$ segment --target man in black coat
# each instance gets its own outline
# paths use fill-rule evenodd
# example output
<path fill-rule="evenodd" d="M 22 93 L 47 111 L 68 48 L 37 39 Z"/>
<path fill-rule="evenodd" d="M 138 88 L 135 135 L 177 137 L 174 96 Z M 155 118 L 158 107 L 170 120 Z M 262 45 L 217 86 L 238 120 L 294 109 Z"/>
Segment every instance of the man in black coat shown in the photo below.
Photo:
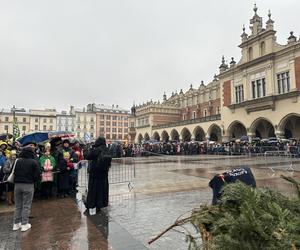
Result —
<path fill-rule="evenodd" d="M 103 151 L 109 152 L 108 151 L 105 138 L 99 137 L 95 142 L 94 146 L 89 150 L 85 154 L 85 159 L 90 160 L 89 169 L 89 175 L 88 192 L 86 206 L 88 208 L 95 208 L 98 212 L 102 208 L 108 206 L 109 196 L 109 192 L 108 171 L 110 166 L 108 166 L 104 163 L 99 163 L 99 157 Z"/>

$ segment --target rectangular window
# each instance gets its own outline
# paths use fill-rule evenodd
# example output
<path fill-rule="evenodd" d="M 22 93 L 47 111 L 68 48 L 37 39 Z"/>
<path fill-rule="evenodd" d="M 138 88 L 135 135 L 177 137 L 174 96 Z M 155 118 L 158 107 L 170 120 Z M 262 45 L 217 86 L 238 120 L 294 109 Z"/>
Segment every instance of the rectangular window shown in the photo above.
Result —
<path fill-rule="evenodd" d="M 100 115 L 100 119 L 104 119 L 105 116 L 104 115 Z"/>
<path fill-rule="evenodd" d="M 90 137 L 93 139 L 94 138 L 94 134 L 92 133 L 90 133 Z"/>
<path fill-rule="evenodd" d="M 252 96 L 254 100 L 256 97 L 256 86 L 255 81 L 252 81 Z"/>
<path fill-rule="evenodd" d="M 112 134 L 112 139 L 116 139 L 116 134 Z"/>
<path fill-rule="evenodd" d="M 23 122 L 25 123 L 26 122 L 26 118 L 23 118 Z"/>
<path fill-rule="evenodd" d="M 121 140 L 122 138 L 122 134 L 118 134 L 118 139 Z"/>
<path fill-rule="evenodd" d="M 266 82 L 265 78 L 261 78 L 251 82 L 252 92 L 252 98 L 254 99 L 266 96 L 266 91 L 267 93 L 266 86 Z"/>
<path fill-rule="evenodd" d="M 112 120 L 117 120 L 117 116 L 112 116 Z"/>
<path fill-rule="evenodd" d="M 94 129 L 94 125 L 91 125 L 90 128 L 93 129 Z"/>
<path fill-rule="evenodd" d="M 100 133 L 101 131 L 103 134 L 104 130 L 104 127 L 101 127 L 100 129 Z"/>
<path fill-rule="evenodd" d="M 110 132 L 110 128 L 106 128 L 106 132 Z"/>
<path fill-rule="evenodd" d="M 100 125 L 103 126 L 104 126 L 104 121 L 100 121 Z"/>
<path fill-rule="evenodd" d="M 193 119 L 197 118 L 196 117 L 196 111 L 193 111 Z"/>
<path fill-rule="evenodd" d="M 35 125 L 35 130 L 38 131 L 39 130 L 38 125 Z"/>
<path fill-rule="evenodd" d="M 43 125 L 43 130 L 46 131 L 46 125 Z"/>
<path fill-rule="evenodd" d="M 256 81 L 257 91 L 257 98 L 261 97 L 261 80 L 260 79 Z"/>
<path fill-rule="evenodd" d="M 116 122 L 112 122 L 112 126 L 117 126 L 117 123 Z"/>
<path fill-rule="evenodd" d="M 35 122 L 38 122 L 38 118 L 35 118 Z"/>
<path fill-rule="evenodd" d="M 122 128 L 118 128 L 118 132 L 121 133 L 122 133 Z"/>
<path fill-rule="evenodd" d="M 240 85 L 235 87 L 236 103 L 239 103 L 244 101 L 244 96 L 243 85 Z"/>
<path fill-rule="evenodd" d="M 204 117 L 208 116 L 207 115 L 207 110 L 205 108 L 204 113 Z"/>
<path fill-rule="evenodd" d="M 120 127 L 124 124 L 122 122 L 118 122 L 118 126 Z"/>
<path fill-rule="evenodd" d="M 110 120 L 111 118 L 110 114 L 109 116 L 108 114 L 106 117 L 107 120 Z"/>
<path fill-rule="evenodd" d="M 117 131 L 116 128 L 112 128 L 112 132 L 116 132 Z"/>
<path fill-rule="evenodd" d="M 47 121 L 46 117 L 45 119 L 44 117 L 43 122 L 46 123 Z"/>
<path fill-rule="evenodd" d="M 124 125 L 124 127 L 128 127 L 128 122 L 125 122 Z M 149 124 L 149 121 L 148 122 Z"/>
<path fill-rule="evenodd" d="M 277 79 L 278 93 L 281 94 L 286 93 L 290 91 L 290 81 L 289 72 L 287 72 L 283 73 L 277 74 Z"/>
<path fill-rule="evenodd" d="M 51 123 L 53 123 L 53 119 L 51 117 L 50 122 Z"/>
<path fill-rule="evenodd" d="M 5 122 L 8 122 L 9 121 L 9 117 L 5 117 Z"/>
<path fill-rule="evenodd" d="M 8 131 L 8 125 L 5 125 L 4 128 L 5 131 Z"/>
<path fill-rule="evenodd" d="M 77 129 L 80 129 L 80 125 L 79 126 L 78 124 Z"/>
<path fill-rule="evenodd" d="M 106 124 L 106 126 L 110 126 L 111 122 L 110 124 L 110 121 L 107 121 Z"/>
<path fill-rule="evenodd" d="M 266 85 L 265 78 L 262 78 L 262 96 L 266 96 Z"/>
<path fill-rule="evenodd" d="M 126 127 L 124 130 L 124 133 L 128 133 L 128 129 Z"/>
<path fill-rule="evenodd" d="M 110 139 L 110 134 L 106 134 L 106 139 Z"/>
<path fill-rule="evenodd" d="M 49 129 L 50 129 L 51 132 L 53 130 L 53 126 L 51 124 Z"/>

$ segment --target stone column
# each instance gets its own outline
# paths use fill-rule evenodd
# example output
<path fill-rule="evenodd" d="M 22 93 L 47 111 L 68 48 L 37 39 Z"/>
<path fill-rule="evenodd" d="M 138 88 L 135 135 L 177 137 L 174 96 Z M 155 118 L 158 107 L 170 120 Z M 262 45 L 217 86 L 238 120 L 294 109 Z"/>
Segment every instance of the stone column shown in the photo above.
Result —
<path fill-rule="evenodd" d="M 248 137 L 250 143 L 255 136 L 253 132 L 247 132 L 247 135 Z"/>
<path fill-rule="evenodd" d="M 278 140 L 279 139 L 284 139 L 284 131 L 280 130 L 276 130 L 275 133 L 275 134 Z"/>

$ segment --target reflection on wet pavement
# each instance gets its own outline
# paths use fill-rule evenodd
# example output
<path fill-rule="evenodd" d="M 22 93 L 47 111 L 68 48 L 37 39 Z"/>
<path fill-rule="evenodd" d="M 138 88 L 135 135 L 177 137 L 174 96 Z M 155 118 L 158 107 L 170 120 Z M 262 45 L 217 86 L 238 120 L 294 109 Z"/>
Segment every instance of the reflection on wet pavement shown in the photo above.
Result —
<path fill-rule="evenodd" d="M 110 184 L 110 206 L 94 216 L 90 216 L 85 212 L 85 208 L 78 195 L 76 202 L 71 198 L 61 199 L 54 199 L 46 201 L 34 201 L 31 221 L 33 228 L 25 233 L 11 231 L 12 213 L 0 213 L 0 249 L 50 249 L 114 249 L 118 250 L 167 249 L 187 249 L 184 235 L 173 231 L 169 232 L 163 237 L 151 245 L 146 244 L 150 239 L 158 234 L 170 225 L 181 215 L 202 204 L 211 202 L 212 193 L 208 185 L 209 180 L 216 174 L 226 170 L 242 166 L 250 166 L 257 181 L 258 186 L 279 190 L 287 194 L 291 194 L 293 189 L 291 185 L 280 178 L 281 173 L 300 179 L 300 160 L 296 159 L 275 157 L 250 157 L 236 156 L 232 157 L 220 156 L 202 156 L 160 157 L 125 159 L 127 165 L 135 166 L 136 177 L 132 183 L 133 189 L 128 190 L 128 183 Z M 295 171 L 286 171 L 291 165 Z M 115 164 L 116 168 L 121 167 Z"/>

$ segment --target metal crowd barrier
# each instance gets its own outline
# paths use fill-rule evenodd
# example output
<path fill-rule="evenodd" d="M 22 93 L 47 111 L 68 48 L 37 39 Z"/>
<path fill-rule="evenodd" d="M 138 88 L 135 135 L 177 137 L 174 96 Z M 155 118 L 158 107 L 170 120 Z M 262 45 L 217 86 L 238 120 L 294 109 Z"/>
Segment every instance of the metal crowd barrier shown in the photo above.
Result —
<path fill-rule="evenodd" d="M 134 181 L 135 175 L 135 163 L 133 158 L 120 158 L 116 159 L 112 159 L 112 164 L 110 169 L 108 173 L 109 183 L 110 184 L 115 184 L 128 183 L 128 187 L 130 191 L 132 190 L 133 186 L 132 182 Z M 83 193 L 87 191 L 88 190 L 89 168 L 89 161 L 85 160 L 83 160 L 77 163 L 78 175 L 78 182 L 77 187 L 78 191 L 82 192 Z"/>

